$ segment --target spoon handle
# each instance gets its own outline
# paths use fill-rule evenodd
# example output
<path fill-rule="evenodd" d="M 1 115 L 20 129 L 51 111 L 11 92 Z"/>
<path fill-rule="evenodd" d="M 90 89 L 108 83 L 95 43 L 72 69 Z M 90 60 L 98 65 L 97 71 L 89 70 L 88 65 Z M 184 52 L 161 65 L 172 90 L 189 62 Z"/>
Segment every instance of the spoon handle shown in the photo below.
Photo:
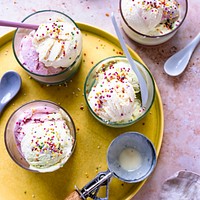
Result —
<path fill-rule="evenodd" d="M 127 48 L 123 38 L 118 27 L 117 23 L 115 19 L 114 13 L 111 14 L 113 24 L 117 35 L 119 39 L 121 46 L 130 64 L 133 70 L 138 78 L 139 83 L 141 92 L 142 104 L 142 105 L 144 108 L 147 102 L 148 96 L 148 91 L 146 83 L 143 77 L 136 66 Z"/>
<path fill-rule="evenodd" d="M 33 24 L 29 24 L 18 22 L 14 22 L 10 21 L 0 20 L 0 26 L 5 26 L 9 27 L 22 28 L 32 29 L 36 30 L 38 27 L 38 25 Z"/>
<path fill-rule="evenodd" d="M 184 48 L 190 48 L 191 53 L 192 53 L 199 43 L 200 41 L 200 33 L 198 33 L 198 35 Z"/>

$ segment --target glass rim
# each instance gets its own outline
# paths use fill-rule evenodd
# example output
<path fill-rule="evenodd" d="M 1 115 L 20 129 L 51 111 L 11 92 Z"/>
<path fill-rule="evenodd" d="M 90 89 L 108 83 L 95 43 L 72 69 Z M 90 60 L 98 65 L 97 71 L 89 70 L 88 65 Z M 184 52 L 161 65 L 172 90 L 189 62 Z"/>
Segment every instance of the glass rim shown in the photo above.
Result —
<path fill-rule="evenodd" d="M 126 56 L 110 56 L 100 61 L 91 68 L 85 80 L 84 87 L 84 97 L 87 105 L 89 109 L 96 118 L 101 122 L 109 126 L 117 127 L 123 127 L 131 125 L 139 121 L 140 120 L 148 113 L 152 106 L 155 98 L 156 90 L 153 76 L 152 75 L 147 67 L 140 62 L 136 60 L 133 57 L 133 60 L 137 62 L 137 63 L 143 67 L 148 74 L 152 82 L 153 90 L 153 94 L 152 99 L 150 103 L 150 105 L 141 116 L 140 115 L 137 119 L 126 122 L 119 123 L 115 122 L 111 122 L 107 120 L 105 120 L 98 116 L 93 110 L 89 104 L 87 97 L 87 84 L 91 74 L 99 64 L 107 60 L 114 58 L 121 58 L 126 59 Z"/>
<path fill-rule="evenodd" d="M 176 32 L 181 26 L 185 20 L 186 17 L 188 12 L 188 0 L 184 0 L 186 4 L 186 8 L 184 14 L 184 15 L 179 25 L 171 31 L 165 34 L 161 35 L 154 35 L 152 36 L 144 34 L 140 32 L 139 32 L 130 26 L 127 21 L 126 21 L 122 11 L 122 9 L 121 2 L 124 0 L 119 0 L 119 9 L 122 19 L 128 28 L 132 30 L 134 32 L 140 35 L 141 36 L 152 39 L 156 38 L 160 38 L 168 36 Z"/>
<path fill-rule="evenodd" d="M 67 72 L 67 71 L 71 70 L 71 69 L 73 66 L 78 60 L 81 56 L 82 52 L 82 47 L 80 52 L 79 55 L 75 58 L 74 62 L 63 70 L 58 73 L 47 75 L 40 74 L 33 72 L 31 72 L 28 68 L 24 67 L 24 66 L 20 60 L 19 59 L 17 55 L 15 50 L 15 46 L 14 42 L 17 34 L 17 31 L 23 28 L 17 28 L 14 33 L 12 45 L 13 50 L 14 54 L 15 57 L 18 62 L 23 69 L 30 74 L 35 76 L 42 77 L 53 77 L 59 75 L 60 75 Z M 34 15 L 46 12 L 53 12 L 58 13 L 65 16 L 66 17 L 71 20 L 74 25 L 80 30 L 80 29 L 76 23 L 72 18 L 65 14 L 59 11 L 55 10 L 39 10 L 41 11 L 37 11 L 33 13 L 32 13 L 24 18 L 21 22 L 23 22 L 27 19 Z"/>

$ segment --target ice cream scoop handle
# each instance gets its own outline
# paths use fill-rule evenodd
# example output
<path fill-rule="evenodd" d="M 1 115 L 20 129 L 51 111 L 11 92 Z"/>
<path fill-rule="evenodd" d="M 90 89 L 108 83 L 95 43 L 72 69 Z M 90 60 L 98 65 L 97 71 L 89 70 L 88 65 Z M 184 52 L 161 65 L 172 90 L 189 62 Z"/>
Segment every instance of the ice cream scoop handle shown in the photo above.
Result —
<path fill-rule="evenodd" d="M 77 191 L 75 190 L 76 191 L 72 192 L 69 196 L 64 199 L 65 200 L 82 200 L 82 199 Z"/>
<path fill-rule="evenodd" d="M 38 25 L 33 24 L 29 24 L 18 22 L 14 22 L 10 21 L 0 20 L 0 26 L 14 27 L 19 28 L 23 28 L 32 29 L 36 30 L 38 27 Z"/>

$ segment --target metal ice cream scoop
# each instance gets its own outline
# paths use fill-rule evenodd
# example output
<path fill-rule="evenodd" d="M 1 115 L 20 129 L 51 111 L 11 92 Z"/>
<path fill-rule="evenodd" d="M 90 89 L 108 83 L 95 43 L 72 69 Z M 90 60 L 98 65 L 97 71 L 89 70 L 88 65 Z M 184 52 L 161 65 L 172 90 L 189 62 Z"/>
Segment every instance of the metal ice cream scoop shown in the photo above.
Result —
<path fill-rule="evenodd" d="M 112 141 L 108 149 L 107 158 L 108 170 L 104 172 L 100 172 L 94 179 L 87 184 L 80 190 L 78 188 L 64 200 L 84 200 L 89 197 L 95 200 L 109 200 L 109 183 L 112 177 L 115 177 L 125 182 L 132 183 L 136 183 L 141 181 L 148 177 L 156 166 L 156 152 L 154 146 L 148 138 L 142 134 L 137 132 L 127 132 L 120 135 Z M 106 197 L 98 197 L 98 193 L 101 186 L 102 187 L 106 187 Z"/>

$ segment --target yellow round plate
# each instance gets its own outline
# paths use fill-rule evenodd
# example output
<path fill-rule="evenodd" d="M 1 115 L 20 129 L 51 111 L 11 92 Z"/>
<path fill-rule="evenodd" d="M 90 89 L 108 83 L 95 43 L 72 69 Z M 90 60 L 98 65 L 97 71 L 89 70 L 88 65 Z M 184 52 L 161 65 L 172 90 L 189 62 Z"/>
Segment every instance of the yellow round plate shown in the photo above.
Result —
<path fill-rule="evenodd" d="M 137 131 L 142 133 L 148 137 L 154 144 L 158 155 L 160 150 L 163 134 L 163 127 L 164 123 L 163 114 L 163 108 L 158 88 L 156 86 L 156 94 L 155 101 L 149 113 L 139 122 L 129 127 L 116 129 L 104 126 L 97 121 L 90 113 L 86 105 L 83 94 L 83 88 L 86 75 L 94 64 L 107 57 L 117 55 L 121 55 L 122 53 L 118 40 L 112 35 L 97 28 L 84 24 L 78 23 L 83 35 L 83 60 L 80 69 L 77 73 L 67 85 L 51 86 L 42 85 L 30 78 L 28 74 L 21 68 L 15 59 L 12 49 L 12 45 L 13 31 L 0 38 L 0 78 L 7 70 L 15 70 L 22 76 L 22 87 L 19 93 L 4 110 L 0 118 L 0 178 L 0 199 L 13 200 L 19 199 L 22 200 L 30 200 L 34 199 L 43 200 L 61 200 L 74 190 L 75 185 L 81 188 L 97 175 L 96 174 L 99 172 L 108 170 L 106 161 L 107 149 L 112 140 L 120 134 L 129 131 Z M 7 152 L 4 143 L 4 131 L 6 123 L 12 112 L 24 103 L 36 99 L 50 100 L 59 104 L 67 110 L 74 120 L 77 131 L 77 143 L 74 154 L 64 166 L 56 172 L 44 174 L 34 173 L 24 170 L 12 161 Z M 124 183 L 114 177 L 110 183 L 109 200 L 127 200 L 133 197 L 141 187 L 145 181 L 135 184 Z M 139 61 L 143 62 L 134 51 L 129 48 L 132 56 Z"/>

